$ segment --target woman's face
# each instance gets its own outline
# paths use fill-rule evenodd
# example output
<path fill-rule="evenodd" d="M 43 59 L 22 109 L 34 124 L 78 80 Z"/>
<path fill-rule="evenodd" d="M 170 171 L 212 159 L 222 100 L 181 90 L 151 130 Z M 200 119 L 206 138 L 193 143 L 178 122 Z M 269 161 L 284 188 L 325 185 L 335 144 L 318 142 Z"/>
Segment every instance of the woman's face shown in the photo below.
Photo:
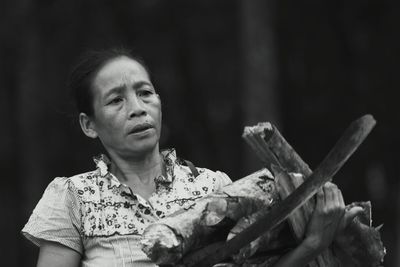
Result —
<path fill-rule="evenodd" d="M 158 142 L 160 137 L 161 127 L 161 104 L 160 99 L 151 82 L 148 74 L 144 67 L 136 61 L 126 57 L 120 57 L 114 59 L 107 63 L 99 70 L 92 83 L 94 113 L 91 119 L 92 123 L 93 129 L 109 153 L 116 153 L 123 156 L 139 156 L 144 153 L 158 149 Z"/>

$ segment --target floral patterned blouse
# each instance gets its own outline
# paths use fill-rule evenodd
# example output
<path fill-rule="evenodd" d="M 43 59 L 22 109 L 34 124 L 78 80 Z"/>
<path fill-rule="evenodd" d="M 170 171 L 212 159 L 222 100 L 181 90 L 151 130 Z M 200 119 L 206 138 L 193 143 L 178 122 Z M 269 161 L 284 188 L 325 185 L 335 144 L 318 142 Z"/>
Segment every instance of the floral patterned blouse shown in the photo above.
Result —
<path fill-rule="evenodd" d="M 219 189 L 231 181 L 227 175 L 219 171 L 215 172 L 204 168 L 196 168 L 198 175 L 194 175 L 191 169 L 185 162 L 177 157 L 174 148 L 161 152 L 166 168 L 166 175 L 155 178 L 156 186 L 156 191 L 146 200 L 139 195 L 133 193 L 129 187 L 118 180 L 108 169 L 109 162 L 104 155 L 95 159 L 97 166 L 96 170 L 71 177 L 57 177 L 49 184 L 42 197 L 22 231 L 23 235 L 39 247 L 42 240 L 57 242 L 74 250 L 82 255 L 82 266 L 155 266 L 140 249 L 138 243 L 143 230 L 151 223 L 180 209 L 190 206 L 195 200 Z"/>

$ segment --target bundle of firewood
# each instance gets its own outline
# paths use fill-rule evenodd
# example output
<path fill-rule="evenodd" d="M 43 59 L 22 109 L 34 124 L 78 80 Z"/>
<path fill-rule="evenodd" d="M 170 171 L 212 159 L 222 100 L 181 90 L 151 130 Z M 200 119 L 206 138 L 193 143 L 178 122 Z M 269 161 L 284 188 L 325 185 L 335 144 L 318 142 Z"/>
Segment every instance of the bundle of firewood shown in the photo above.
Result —
<path fill-rule="evenodd" d="M 367 136 L 375 124 L 373 116 L 367 115 L 354 122 L 320 165 L 312 172 L 309 168 L 271 123 L 261 123 L 252 127 L 246 127 L 243 136 L 264 163 L 268 169 L 263 169 L 238 180 L 222 189 L 221 191 L 201 199 L 190 209 L 177 212 L 149 226 L 142 235 L 141 245 L 144 252 L 156 263 L 162 265 L 187 266 L 212 266 L 218 263 L 230 261 L 229 266 L 271 266 L 284 254 L 298 244 L 303 238 L 308 220 L 314 208 L 313 196 L 324 183 L 331 180 L 333 176 Z M 363 207 L 364 212 L 353 220 L 335 240 L 334 244 L 313 261 L 309 266 L 381 266 L 385 252 L 378 229 L 371 226 L 371 206 L 369 202 L 350 203 L 346 208 L 350 208 L 356 205 Z"/>

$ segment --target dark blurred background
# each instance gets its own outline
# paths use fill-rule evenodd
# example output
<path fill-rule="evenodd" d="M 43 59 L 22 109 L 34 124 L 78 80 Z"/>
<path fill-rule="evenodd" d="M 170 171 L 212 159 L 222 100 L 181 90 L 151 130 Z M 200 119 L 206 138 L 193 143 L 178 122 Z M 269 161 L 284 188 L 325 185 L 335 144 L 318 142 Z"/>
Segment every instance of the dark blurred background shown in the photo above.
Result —
<path fill-rule="evenodd" d="M 226 171 L 234 180 L 263 167 L 241 138 L 243 127 L 261 121 L 272 121 L 302 157 L 314 168 L 323 158 L 351 121 L 366 113 L 373 114 L 378 123 L 372 134 L 336 176 L 335 180 L 343 191 L 346 201 L 372 200 L 375 226 L 384 223 L 382 235 L 388 253 L 385 266 L 400 266 L 400 236 L 399 155 L 399 101 L 397 92 L 399 81 L 399 1 L 340 0 L 336 1 L 212 0 L 193 1 L 131 0 L 87 0 L 53 1 L 5 0 L 0 2 L 0 57 L 1 187 L 0 196 L 3 237 L 0 248 L 2 266 L 35 266 L 38 249 L 21 237 L 20 231 L 49 182 L 56 176 L 67 176 L 94 169 L 91 157 L 103 151 L 100 145 L 87 138 L 80 132 L 66 85 L 68 74 L 77 57 L 85 50 L 122 46 L 130 48 L 147 62 L 163 102 L 163 130 L 162 147 L 175 147 L 181 157 L 189 159 L 197 165 Z"/>

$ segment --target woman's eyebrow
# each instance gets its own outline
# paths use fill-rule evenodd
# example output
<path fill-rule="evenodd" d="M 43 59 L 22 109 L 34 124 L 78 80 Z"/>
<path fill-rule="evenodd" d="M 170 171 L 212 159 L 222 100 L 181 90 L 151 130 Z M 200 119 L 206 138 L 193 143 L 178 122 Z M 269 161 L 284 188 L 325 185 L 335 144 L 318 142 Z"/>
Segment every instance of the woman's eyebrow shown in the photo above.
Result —
<path fill-rule="evenodd" d="M 145 85 L 147 85 L 151 87 L 153 87 L 152 83 L 148 81 L 139 81 L 137 82 L 136 82 L 133 86 L 134 89 L 138 89 Z"/>
<path fill-rule="evenodd" d="M 108 92 L 107 91 L 103 97 L 106 98 L 115 93 L 116 94 L 121 94 L 125 89 L 126 88 L 122 85 L 121 85 L 111 88 Z"/>
<path fill-rule="evenodd" d="M 107 92 L 105 93 L 103 97 L 106 99 L 107 98 L 111 95 L 115 93 L 115 94 L 119 94 L 123 93 L 124 90 L 126 90 L 126 86 L 124 85 L 119 85 L 117 86 L 112 88 Z M 147 81 L 138 81 L 133 85 L 133 89 L 137 90 L 138 89 L 145 85 L 147 85 L 153 88 L 153 86 L 151 82 Z"/>

